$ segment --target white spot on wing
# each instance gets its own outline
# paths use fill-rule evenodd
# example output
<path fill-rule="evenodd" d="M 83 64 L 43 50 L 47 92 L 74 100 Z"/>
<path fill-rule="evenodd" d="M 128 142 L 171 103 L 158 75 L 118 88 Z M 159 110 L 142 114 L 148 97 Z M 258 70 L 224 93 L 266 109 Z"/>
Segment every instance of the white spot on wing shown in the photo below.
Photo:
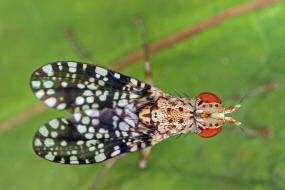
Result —
<path fill-rule="evenodd" d="M 52 152 L 49 152 L 46 156 L 45 154 L 45 158 L 48 160 L 53 161 L 55 157 L 55 156 L 50 153 Z"/>
<path fill-rule="evenodd" d="M 41 84 L 41 82 L 39 81 L 32 81 L 31 83 L 33 88 L 39 88 Z"/>
<path fill-rule="evenodd" d="M 86 133 L 85 136 L 87 139 L 92 139 L 94 135 L 91 133 Z"/>
<path fill-rule="evenodd" d="M 57 101 L 55 97 L 51 97 L 47 99 L 43 102 L 46 104 L 50 107 L 56 106 L 55 105 Z"/>
<path fill-rule="evenodd" d="M 116 73 L 114 73 L 114 77 L 118 79 L 120 78 L 120 74 Z"/>
<path fill-rule="evenodd" d="M 70 160 L 70 164 L 79 164 L 79 161 L 77 160 Z M 72 157 L 72 156 L 71 155 L 71 157 Z"/>
<path fill-rule="evenodd" d="M 102 80 L 99 80 L 98 83 L 100 86 L 104 86 L 105 84 L 106 83 Z"/>
<path fill-rule="evenodd" d="M 98 108 L 100 106 L 98 104 L 94 103 L 93 105 L 92 103 L 92 108 Z"/>
<path fill-rule="evenodd" d="M 45 137 L 47 137 L 49 133 L 49 132 L 46 127 L 47 126 L 43 126 L 39 129 L 39 133 Z"/>
<path fill-rule="evenodd" d="M 97 139 L 101 139 L 103 137 L 102 134 L 98 133 L 97 132 L 96 137 Z"/>
<path fill-rule="evenodd" d="M 93 110 L 89 109 L 84 111 L 86 114 L 87 115 L 91 117 L 98 117 L 99 115 L 99 111 L 97 110 Z"/>
<path fill-rule="evenodd" d="M 102 91 L 101 90 L 97 90 L 96 92 L 96 96 L 98 96 L 102 94 Z"/>
<path fill-rule="evenodd" d="M 117 137 L 120 137 L 120 133 L 117 129 L 115 132 L 115 133 Z"/>
<path fill-rule="evenodd" d="M 48 76 L 52 76 L 54 74 L 52 66 L 49 64 L 50 65 L 43 66 L 42 69 Z"/>
<path fill-rule="evenodd" d="M 96 162 L 100 162 L 106 159 L 106 157 L 104 153 L 100 153 L 102 154 L 99 154 L 95 156 L 95 160 Z"/>
<path fill-rule="evenodd" d="M 121 98 L 122 99 L 126 98 L 127 94 L 126 93 L 122 93 Z"/>
<path fill-rule="evenodd" d="M 113 99 L 116 100 L 119 98 L 119 92 L 115 92 L 114 95 Z"/>
<path fill-rule="evenodd" d="M 76 67 L 77 65 L 77 63 L 75 62 L 69 62 L 67 63 L 69 67 Z"/>
<path fill-rule="evenodd" d="M 90 90 L 96 90 L 97 88 L 94 83 L 92 83 L 87 86 Z"/>
<path fill-rule="evenodd" d="M 97 140 L 89 140 L 86 142 L 86 146 L 89 147 L 96 145 Z"/>
<path fill-rule="evenodd" d="M 94 97 L 91 96 L 86 98 L 87 103 L 93 103 L 94 101 Z"/>
<path fill-rule="evenodd" d="M 87 130 L 86 126 L 82 125 L 77 125 L 77 129 L 79 133 L 85 133 Z"/>
<path fill-rule="evenodd" d="M 60 145 L 64 147 L 65 146 L 67 146 L 67 142 L 63 140 L 64 141 L 61 141 Z"/>
<path fill-rule="evenodd" d="M 75 156 L 70 156 L 70 160 L 73 161 L 77 160 L 77 157 Z"/>
<path fill-rule="evenodd" d="M 53 82 L 48 80 L 49 81 L 45 81 L 43 85 L 44 85 L 45 88 L 51 88 L 53 86 Z"/>
<path fill-rule="evenodd" d="M 46 138 L 44 141 L 45 146 L 49 147 L 54 145 L 55 144 L 53 139 L 49 138 Z"/>
<path fill-rule="evenodd" d="M 123 113 L 123 110 L 119 108 L 117 108 L 116 111 L 117 114 L 120 115 Z"/>
<path fill-rule="evenodd" d="M 120 150 L 117 150 L 111 153 L 111 157 L 117 156 L 120 152 Z"/>
<path fill-rule="evenodd" d="M 78 105 L 82 105 L 84 102 L 84 98 L 80 96 L 76 98 L 76 104 Z"/>
<path fill-rule="evenodd" d="M 99 124 L 99 120 L 97 119 L 92 119 L 92 125 L 97 126 Z"/>
<path fill-rule="evenodd" d="M 78 140 L 76 144 L 79 145 L 83 145 L 84 143 L 84 141 L 82 140 Z"/>
<path fill-rule="evenodd" d="M 102 95 L 99 97 L 100 101 L 106 101 L 107 96 L 106 95 Z"/>
<path fill-rule="evenodd" d="M 77 113 L 79 112 L 75 113 L 74 114 L 73 116 L 77 122 L 79 122 L 81 118 L 81 113 Z"/>
<path fill-rule="evenodd" d="M 41 99 L 44 95 L 45 93 L 43 89 L 39 90 L 35 93 L 35 94 L 38 99 Z"/>
<path fill-rule="evenodd" d="M 57 119 L 54 119 L 50 121 L 49 124 L 52 128 L 57 129 L 59 127 L 59 123 Z"/>
<path fill-rule="evenodd" d="M 82 122 L 83 124 L 88 125 L 90 122 L 90 118 L 86 116 L 82 118 Z"/>
<path fill-rule="evenodd" d="M 132 78 L 130 80 L 133 84 L 137 86 L 137 80 Z"/>
<path fill-rule="evenodd" d="M 119 106 L 122 107 L 126 106 L 128 104 L 127 100 L 123 99 L 124 100 L 120 100 L 118 103 Z"/>
<path fill-rule="evenodd" d="M 122 135 L 125 137 L 129 136 L 128 135 L 128 133 L 124 131 L 122 131 Z"/>
<path fill-rule="evenodd" d="M 130 150 L 132 152 L 137 151 L 137 145 L 133 146 Z"/>
<path fill-rule="evenodd" d="M 79 161 L 76 160 L 72 161 L 74 160 L 70 160 L 70 164 L 79 164 Z"/>
<path fill-rule="evenodd" d="M 77 87 L 81 89 L 84 89 L 85 87 L 85 85 L 80 83 L 76 85 L 78 86 Z"/>
<path fill-rule="evenodd" d="M 124 122 L 120 122 L 119 124 L 119 128 L 124 131 L 128 131 L 129 130 L 129 126 Z"/>
<path fill-rule="evenodd" d="M 83 93 L 84 96 L 92 96 L 93 94 L 91 90 L 85 90 Z"/>
<path fill-rule="evenodd" d="M 95 131 L 94 127 L 89 127 L 88 132 L 94 133 Z"/>
<path fill-rule="evenodd" d="M 65 103 L 62 103 L 58 105 L 57 108 L 58 110 L 62 110 L 65 109 L 66 105 Z"/>
<path fill-rule="evenodd" d="M 139 98 L 139 95 L 135 94 L 130 94 L 129 97 L 130 99 L 134 99 Z"/>
<path fill-rule="evenodd" d="M 87 67 L 87 64 L 83 64 L 83 70 L 85 71 Z"/>
<path fill-rule="evenodd" d="M 48 95 L 51 95 L 55 93 L 55 90 L 53 89 L 48 89 L 47 92 Z"/>
<path fill-rule="evenodd" d="M 100 128 L 99 131 L 99 133 L 103 133 L 107 132 L 104 128 Z"/>
<path fill-rule="evenodd" d="M 62 88 L 63 87 L 67 87 L 68 83 L 64 81 L 62 82 L 61 83 Z"/>
<path fill-rule="evenodd" d="M 40 140 L 39 139 L 35 139 L 34 145 L 37 146 L 41 146 L 42 144 Z"/>
<path fill-rule="evenodd" d="M 52 131 L 51 134 L 52 137 L 55 138 L 59 135 L 58 134 L 56 131 Z"/>
<path fill-rule="evenodd" d="M 107 76 L 108 72 L 106 69 L 102 68 L 97 66 L 95 70 L 96 73 L 102 76 Z"/>
<path fill-rule="evenodd" d="M 114 150 L 118 150 L 120 147 L 119 146 L 115 146 L 114 149 Z"/>
<path fill-rule="evenodd" d="M 127 117 L 124 119 L 130 126 L 135 127 L 135 123 L 134 120 L 133 120 L 130 118 Z"/>
<path fill-rule="evenodd" d="M 76 72 L 77 68 L 73 67 L 69 67 L 69 72 L 73 73 Z"/>

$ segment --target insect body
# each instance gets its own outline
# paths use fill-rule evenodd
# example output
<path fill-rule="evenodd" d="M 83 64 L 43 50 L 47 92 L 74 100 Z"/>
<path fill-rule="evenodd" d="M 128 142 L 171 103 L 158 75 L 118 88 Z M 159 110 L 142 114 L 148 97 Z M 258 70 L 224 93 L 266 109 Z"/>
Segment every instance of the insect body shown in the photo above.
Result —
<path fill-rule="evenodd" d="M 76 62 L 55 62 L 44 66 L 35 71 L 32 75 L 30 85 L 35 96 L 49 106 L 61 110 L 67 110 L 73 114 L 69 119 L 61 118 L 57 118 L 50 121 L 43 125 L 36 133 L 34 137 L 33 144 L 34 150 L 36 154 L 50 161 L 67 164 L 88 164 L 100 162 L 127 153 L 138 151 L 152 146 L 173 135 L 191 132 L 196 133 L 202 137 L 210 137 L 214 136 L 220 132 L 223 124 L 226 121 L 239 125 L 240 123 L 230 117 L 226 117 L 225 114 L 234 112 L 239 105 L 224 109 L 219 98 L 211 93 L 202 93 L 196 98 L 189 99 L 174 97 L 148 84 L 135 79 L 99 66 Z"/>

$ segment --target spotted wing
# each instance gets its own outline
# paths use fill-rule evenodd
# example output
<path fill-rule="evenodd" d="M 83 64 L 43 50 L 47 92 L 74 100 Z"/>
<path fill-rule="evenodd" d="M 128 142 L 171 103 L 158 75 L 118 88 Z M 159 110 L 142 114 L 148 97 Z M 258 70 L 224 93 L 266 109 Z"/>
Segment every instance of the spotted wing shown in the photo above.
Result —
<path fill-rule="evenodd" d="M 72 112 L 79 112 L 83 110 L 121 107 L 131 103 L 140 99 L 141 102 L 147 100 L 151 94 L 149 90 L 152 86 L 135 79 L 99 66 L 76 62 L 55 62 L 46 65 L 40 68 L 33 73 L 31 77 L 30 84 L 32 90 L 36 97 L 44 102 L 47 106 L 61 110 L 66 109 Z"/>
<path fill-rule="evenodd" d="M 75 113 L 72 118 L 68 119 L 59 118 L 51 120 L 39 129 L 35 135 L 33 143 L 34 150 L 37 155 L 50 161 L 66 164 L 88 164 L 100 162 L 122 154 L 136 151 L 152 145 L 151 136 L 151 130 L 140 123 L 137 117 L 130 108 L 134 108 L 132 104 L 123 109 L 119 108 L 115 109 L 106 108 L 99 110 L 90 109 Z"/>

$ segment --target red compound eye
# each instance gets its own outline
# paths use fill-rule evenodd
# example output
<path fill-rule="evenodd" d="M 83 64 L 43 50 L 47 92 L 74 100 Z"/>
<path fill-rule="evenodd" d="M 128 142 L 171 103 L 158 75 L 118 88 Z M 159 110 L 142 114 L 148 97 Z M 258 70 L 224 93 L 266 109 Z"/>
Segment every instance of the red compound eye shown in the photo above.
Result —
<path fill-rule="evenodd" d="M 209 128 L 205 129 L 199 133 L 199 136 L 204 138 L 208 138 L 216 136 L 220 131 L 221 131 L 222 127 L 217 127 L 219 128 Z"/>
<path fill-rule="evenodd" d="M 204 102 L 209 103 L 213 103 L 213 102 L 221 104 L 221 100 L 214 94 L 209 92 L 203 92 L 205 93 L 200 93 L 198 96 L 198 98 L 202 100 Z"/>

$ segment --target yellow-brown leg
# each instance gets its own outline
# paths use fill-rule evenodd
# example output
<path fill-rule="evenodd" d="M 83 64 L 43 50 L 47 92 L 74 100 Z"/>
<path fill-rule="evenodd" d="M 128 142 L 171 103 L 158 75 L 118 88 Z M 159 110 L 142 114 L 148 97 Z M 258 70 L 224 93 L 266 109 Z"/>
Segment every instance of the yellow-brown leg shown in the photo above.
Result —
<path fill-rule="evenodd" d="M 146 81 L 148 84 L 153 85 L 153 82 L 151 69 L 149 61 L 149 50 L 148 41 L 146 35 L 145 27 L 144 26 L 141 18 L 139 17 L 138 16 L 135 20 L 136 25 L 137 24 L 142 40 L 142 44 L 144 52 L 144 58 L 145 60 L 144 65 Z M 140 155 L 141 153 L 140 158 L 139 166 L 140 168 L 144 168 L 147 166 L 147 162 L 149 155 L 151 151 L 151 147 L 148 147 L 148 148 L 141 150 Z"/>
<path fill-rule="evenodd" d="M 142 168 L 146 168 L 149 155 L 151 151 L 151 147 L 147 147 L 149 148 L 146 148 L 142 150 L 141 149 L 140 156 L 139 167 Z"/>
<path fill-rule="evenodd" d="M 152 85 L 153 85 L 153 82 L 151 69 L 149 61 L 149 48 L 148 41 L 146 35 L 145 27 L 144 26 L 141 18 L 139 17 L 138 16 L 135 20 L 136 25 L 137 24 L 139 32 L 141 36 L 142 40 L 142 45 L 144 53 L 144 58 L 145 62 L 144 65 L 146 80 L 146 82 Z"/>
<path fill-rule="evenodd" d="M 96 177 L 94 181 L 93 182 L 93 183 L 89 188 L 88 190 L 94 190 L 98 184 L 105 175 L 109 170 L 122 156 L 117 156 L 119 157 L 116 157 L 106 161 L 105 167 L 102 169 Z"/>
<path fill-rule="evenodd" d="M 94 64 L 97 64 L 97 61 L 90 55 L 86 49 L 84 49 L 79 40 L 71 28 L 67 27 L 66 29 L 65 27 L 64 33 L 66 37 L 70 42 L 74 49 L 76 54 L 80 57 L 84 59 L 89 61 Z"/>
<path fill-rule="evenodd" d="M 143 26 L 141 18 L 136 18 L 135 21 L 138 27 L 140 33 L 142 37 L 143 43 L 145 62 L 144 66 L 146 78 L 146 82 L 152 85 L 153 85 L 153 83 L 151 69 L 149 62 L 148 43 L 146 38 L 144 26 Z M 93 183 L 89 188 L 89 190 L 91 190 L 95 189 L 97 185 L 104 176 L 108 171 L 122 156 L 121 156 L 113 158 L 107 161 L 106 162 L 105 167 L 101 171 L 96 177 Z M 91 59 L 91 57 L 86 53 L 77 40 L 71 30 L 66 32 L 66 34 L 69 39 L 72 43 L 79 56 L 84 57 L 87 59 Z M 147 160 L 149 155 L 151 151 L 151 147 L 145 149 L 140 152 L 141 153 L 139 165 L 140 168 L 145 168 L 147 165 Z"/>
<path fill-rule="evenodd" d="M 241 101 L 245 99 L 246 98 L 248 98 L 262 93 L 276 89 L 279 87 L 277 83 L 278 82 L 272 81 L 270 82 L 269 82 L 265 84 L 251 90 L 245 93 L 242 93 L 235 95 L 223 97 L 222 100 L 241 100 Z"/>

